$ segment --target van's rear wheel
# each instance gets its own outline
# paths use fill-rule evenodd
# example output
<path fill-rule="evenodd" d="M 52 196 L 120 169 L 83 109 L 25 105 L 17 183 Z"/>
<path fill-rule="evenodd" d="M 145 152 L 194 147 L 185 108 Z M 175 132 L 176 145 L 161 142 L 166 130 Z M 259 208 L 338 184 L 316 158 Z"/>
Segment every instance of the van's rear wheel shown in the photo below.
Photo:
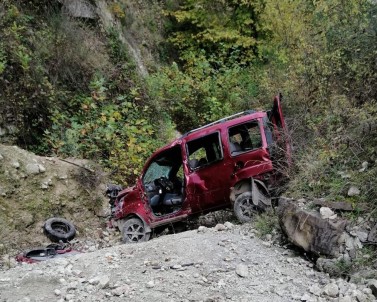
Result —
<path fill-rule="evenodd" d="M 144 224 L 140 219 L 136 218 L 129 218 L 131 219 L 127 219 L 123 225 L 122 230 L 122 238 L 124 243 L 135 243 L 148 241 L 150 237 L 150 233 L 149 232 L 147 233 L 145 229 Z"/>
<path fill-rule="evenodd" d="M 253 217 L 257 214 L 263 211 L 264 209 L 260 206 L 255 205 L 252 200 L 252 192 L 244 192 L 237 197 L 234 204 L 234 212 L 239 221 L 245 223 L 243 222 L 248 222 L 252 221 Z"/>

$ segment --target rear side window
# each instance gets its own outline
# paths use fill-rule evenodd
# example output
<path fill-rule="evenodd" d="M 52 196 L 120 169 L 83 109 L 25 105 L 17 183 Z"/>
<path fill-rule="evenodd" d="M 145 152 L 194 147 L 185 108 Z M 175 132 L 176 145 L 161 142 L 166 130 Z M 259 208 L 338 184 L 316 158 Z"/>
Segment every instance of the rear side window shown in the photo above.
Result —
<path fill-rule="evenodd" d="M 229 128 L 229 146 L 231 155 L 235 155 L 257 149 L 262 147 L 262 140 L 258 121 L 252 121 L 239 125 Z"/>
<path fill-rule="evenodd" d="M 197 169 L 215 162 L 221 160 L 223 157 L 220 139 L 218 132 L 193 140 L 187 143 L 187 148 L 189 163 L 190 168 L 193 170 Z"/>

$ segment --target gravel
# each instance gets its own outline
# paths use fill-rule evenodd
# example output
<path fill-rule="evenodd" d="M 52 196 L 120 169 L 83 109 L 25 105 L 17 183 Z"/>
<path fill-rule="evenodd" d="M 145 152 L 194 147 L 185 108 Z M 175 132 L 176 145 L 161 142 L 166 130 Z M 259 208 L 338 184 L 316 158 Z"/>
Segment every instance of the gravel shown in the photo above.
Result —
<path fill-rule="evenodd" d="M 84 253 L 61 259 L 47 261 L 36 264 L 24 264 L 0 273 L 0 301 L 159 301 L 214 301 L 218 302 L 227 301 L 345 301 L 375 301 L 371 289 L 364 285 L 351 284 L 342 279 L 332 280 L 326 274 L 313 270 L 311 263 L 275 245 L 265 245 L 265 241 L 250 236 L 250 225 L 241 226 L 228 224 L 225 228 L 208 228 L 159 237 L 148 242 L 138 244 L 120 245 Z"/>

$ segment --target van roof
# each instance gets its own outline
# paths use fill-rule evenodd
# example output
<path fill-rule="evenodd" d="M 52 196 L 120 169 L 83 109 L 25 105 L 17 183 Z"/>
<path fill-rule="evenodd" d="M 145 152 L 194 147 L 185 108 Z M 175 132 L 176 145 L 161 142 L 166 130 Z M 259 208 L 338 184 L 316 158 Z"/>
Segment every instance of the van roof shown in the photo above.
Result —
<path fill-rule="evenodd" d="M 227 127 L 235 125 L 249 120 L 252 118 L 259 118 L 267 115 L 265 111 L 247 110 L 218 120 L 200 127 L 189 131 L 182 135 L 179 139 L 185 139 L 185 140 L 198 137 L 203 135 L 201 130 L 206 130 L 205 132 L 207 133 L 211 131 L 219 129 L 223 127 Z"/>

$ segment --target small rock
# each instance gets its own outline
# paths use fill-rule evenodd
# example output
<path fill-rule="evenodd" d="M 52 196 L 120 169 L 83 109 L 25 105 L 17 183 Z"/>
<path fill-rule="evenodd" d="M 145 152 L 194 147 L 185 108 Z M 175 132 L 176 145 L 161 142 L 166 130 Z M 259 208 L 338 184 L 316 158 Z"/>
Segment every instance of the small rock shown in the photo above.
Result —
<path fill-rule="evenodd" d="M 43 165 L 39 165 L 38 164 L 39 170 L 40 173 L 44 173 L 46 170 L 46 169 Z"/>
<path fill-rule="evenodd" d="M 368 233 L 367 233 L 363 231 L 356 231 L 356 235 L 359 239 L 362 242 L 366 242 L 368 237 Z"/>
<path fill-rule="evenodd" d="M 352 302 L 352 298 L 350 296 L 346 295 L 347 296 L 340 297 L 338 301 L 341 302 Z"/>
<path fill-rule="evenodd" d="M 26 165 L 25 170 L 28 175 L 37 174 L 41 173 L 40 172 L 39 166 L 38 164 L 30 163 Z"/>
<path fill-rule="evenodd" d="M 337 297 L 338 293 L 339 293 L 339 289 L 336 283 L 330 283 L 326 285 L 323 290 L 323 293 L 329 296 L 334 298 Z"/>
<path fill-rule="evenodd" d="M 363 167 L 360 169 L 359 168 L 359 172 L 365 172 L 363 171 L 367 170 L 369 163 L 366 161 L 364 161 L 361 166 Z"/>
<path fill-rule="evenodd" d="M 242 264 L 238 264 L 236 268 L 236 274 L 241 277 L 247 277 L 249 273 L 248 272 L 248 267 L 246 265 Z"/>
<path fill-rule="evenodd" d="M 317 285 L 319 284 L 314 284 L 310 287 L 309 291 L 316 296 L 320 296 L 321 292 L 321 290 L 319 286 Z"/>
<path fill-rule="evenodd" d="M 44 182 L 42 183 L 40 188 L 44 190 L 48 189 L 49 185 L 48 187 L 48 183 Z"/>
<path fill-rule="evenodd" d="M 309 301 L 311 298 L 309 294 L 305 293 L 301 298 L 301 301 Z"/>
<path fill-rule="evenodd" d="M 66 295 L 65 298 L 66 301 L 75 301 L 76 299 L 76 298 L 75 294 L 71 293 L 70 293 Z"/>
<path fill-rule="evenodd" d="M 214 229 L 216 231 L 225 231 L 227 229 L 224 224 L 217 224 Z"/>
<path fill-rule="evenodd" d="M 129 285 L 125 284 L 125 285 L 120 286 L 112 290 L 113 295 L 117 296 L 121 296 L 123 294 L 127 294 L 130 290 L 130 289 Z"/>
<path fill-rule="evenodd" d="M 13 168 L 18 169 L 20 168 L 20 163 L 17 161 L 13 162 L 12 161 L 11 165 Z"/>
<path fill-rule="evenodd" d="M 196 231 L 199 233 L 205 233 L 207 231 L 207 227 L 203 226 L 199 226 L 198 230 Z"/>
<path fill-rule="evenodd" d="M 228 229 L 232 229 L 234 226 L 234 224 L 230 223 L 232 222 L 226 221 L 224 224 L 224 226 Z"/>
<path fill-rule="evenodd" d="M 148 288 L 153 288 L 155 285 L 154 281 L 152 280 L 150 281 L 146 284 L 147 289 Z"/>
<path fill-rule="evenodd" d="M 54 292 L 54 293 L 56 296 L 60 296 L 61 295 L 61 291 L 59 289 L 55 289 Z"/>
<path fill-rule="evenodd" d="M 94 277 L 96 278 L 93 278 L 89 280 L 89 284 L 93 285 L 97 285 L 99 282 L 99 277 Z"/>
<path fill-rule="evenodd" d="M 360 291 L 356 291 L 356 300 L 359 302 L 368 302 L 369 300 L 367 296 L 368 295 L 366 295 Z"/>
<path fill-rule="evenodd" d="M 320 214 L 322 219 L 328 219 L 334 215 L 336 214 L 329 208 L 327 207 L 321 207 L 320 210 Z"/>
<path fill-rule="evenodd" d="M 100 277 L 99 280 L 99 287 L 103 289 L 108 287 L 109 285 L 110 280 L 108 276 L 106 275 L 104 275 Z"/>
<path fill-rule="evenodd" d="M 0 160 L 1 162 L 4 158 L 0 153 Z"/>
<path fill-rule="evenodd" d="M 267 234 L 265 237 L 267 241 L 271 241 L 272 239 L 272 235 L 271 234 Z"/>
<path fill-rule="evenodd" d="M 351 197 L 353 196 L 357 196 L 360 195 L 360 189 L 359 189 L 355 186 L 351 186 L 348 191 L 347 195 Z"/>

